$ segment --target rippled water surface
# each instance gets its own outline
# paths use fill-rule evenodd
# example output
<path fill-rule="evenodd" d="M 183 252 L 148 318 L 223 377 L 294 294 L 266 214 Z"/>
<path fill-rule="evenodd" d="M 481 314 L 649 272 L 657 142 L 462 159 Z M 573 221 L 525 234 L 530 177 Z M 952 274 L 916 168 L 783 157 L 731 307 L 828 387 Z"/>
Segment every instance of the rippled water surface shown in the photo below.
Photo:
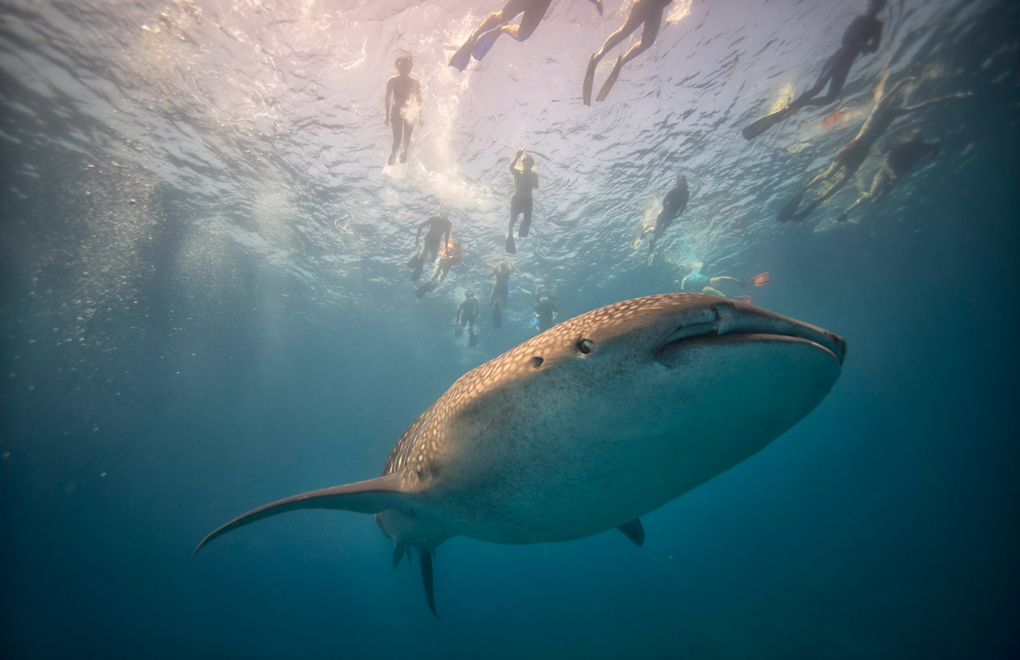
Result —
<path fill-rule="evenodd" d="M 739 130 L 809 86 L 863 3 L 840 0 L 673 0 L 654 46 L 626 67 L 606 102 L 582 105 L 581 83 L 589 56 L 625 20 L 631 4 L 608 0 L 602 18 L 587 0 L 558 1 L 524 44 L 502 37 L 485 58 L 460 72 L 445 63 L 494 5 L 457 2 L 155 1 L 0 2 L 0 314 L 4 389 L 0 390 L 0 598 L 4 657 L 592 657 L 791 658 L 1015 657 L 1020 652 L 1018 458 L 1015 408 L 1018 247 L 1019 8 L 1012 2 L 894 0 L 883 10 L 883 46 L 857 62 L 837 104 L 802 112 L 750 143 Z M 187 561 L 199 538 L 241 512 L 296 492 L 375 477 L 402 430 L 461 374 L 529 338 L 536 290 L 556 291 L 561 320 L 619 300 L 669 291 L 699 262 L 704 273 L 744 279 L 767 270 L 773 281 L 750 292 L 756 304 L 842 334 L 851 347 L 842 378 L 821 407 L 765 451 L 644 519 L 648 540 L 639 551 L 616 533 L 565 544 L 507 547 L 454 538 L 436 557 L 437 623 L 425 605 L 417 568 L 390 569 L 390 548 L 369 517 L 333 512 L 292 513 L 237 532 Z M 882 85 L 892 85 L 916 62 L 922 67 L 909 103 L 964 91 L 974 93 L 897 121 L 850 184 L 804 223 L 776 223 L 779 208 L 856 134 Z M 513 293 L 502 328 L 492 328 L 484 305 L 477 347 L 454 335 L 452 322 L 465 288 L 487 298 L 490 270 L 501 257 L 512 182 L 506 167 L 522 144 L 535 156 L 540 180 L 530 237 L 517 240 Z M 437 291 L 418 300 L 407 267 L 416 225 L 436 212 L 446 204 L 465 258 Z M 860 207 L 845 225 L 831 222 L 879 172 L 879 148 L 916 128 L 944 143 L 940 158 L 923 160 L 882 203 Z M 386 165 L 391 137 L 382 101 L 395 56 L 410 52 L 423 89 L 422 117 L 407 164 Z M 664 235 L 651 266 L 639 230 L 657 211 L 679 168 L 692 184 L 689 208 Z M 596 86 L 608 75 L 619 47 L 598 67 Z"/>

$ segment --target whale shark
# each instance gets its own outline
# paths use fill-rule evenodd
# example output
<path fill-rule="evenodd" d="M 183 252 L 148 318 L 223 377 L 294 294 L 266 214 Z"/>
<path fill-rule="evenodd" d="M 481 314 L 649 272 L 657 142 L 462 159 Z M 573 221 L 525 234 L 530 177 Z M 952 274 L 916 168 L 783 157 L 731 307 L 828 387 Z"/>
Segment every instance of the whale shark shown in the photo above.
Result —
<path fill-rule="evenodd" d="M 331 509 L 373 514 L 382 533 L 394 542 L 393 565 L 416 549 L 429 609 L 438 619 L 433 590 L 433 560 L 437 546 L 455 535 L 501 544 L 566 542 L 617 528 L 639 547 L 646 537 L 640 518 L 752 456 L 805 417 L 827 395 L 840 374 L 846 351 L 846 341 L 829 331 L 738 301 L 700 293 L 673 293 L 628 300 L 591 311 L 561 323 L 463 375 L 407 428 L 392 450 L 378 478 L 306 492 L 249 511 L 213 531 L 200 542 L 192 556 L 216 537 L 270 516 L 301 509 Z"/>

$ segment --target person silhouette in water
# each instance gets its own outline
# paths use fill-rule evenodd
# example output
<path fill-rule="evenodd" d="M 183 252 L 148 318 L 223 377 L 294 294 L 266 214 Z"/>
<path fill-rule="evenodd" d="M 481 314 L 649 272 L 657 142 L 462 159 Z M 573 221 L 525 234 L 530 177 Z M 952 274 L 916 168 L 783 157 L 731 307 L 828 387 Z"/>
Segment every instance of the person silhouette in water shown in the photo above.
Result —
<path fill-rule="evenodd" d="M 416 247 L 420 245 L 420 250 L 413 255 L 407 265 L 413 272 L 411 277 L 412 281 L 418 281 L 423 271 L 425 262 L 434 262 L 440 251 L 441 244 L 445 243 L 446 249 L 450 250 L 450 234 L 453 224 L 447 219 L 448 211 L 445 205 L 441 205 L 440 215 L 431 217 L 419 225 L 416 236 Z M 422 231 L 427 228 L 427 232 L 423 241 L 420 240 Z"/>
<path fill-rule="evenodd" d="M 647 265 L 652 266 L 656 242 L 675 219 L 684 212 L 690 195 L 687 180 L 683 173 L 678 172 L 674 188 L 667 193 L 663 201 L 662 208 L 657 217 L 654 224 L 646 226 L 643 230 L 642 237 L 649 233 L 652 234 L 649 244 L 650 248 Z"/>
<path fill-rule="evenodd" d="M 513 237 L 513 229 L 518 217 L 523 214 L 518 236 L 522 238 L 528 236 L 533 213 L 533 200 L 532 191 L 539 187 L 538 173 L 534 169 L 534 160 L 529 153 L 521 159 L 522 169 L 515 167 L 525 150 L 522 146 L 517 152 L 509 167 L 514 180 L 514 192 L 510 202 L 510 216 L 508 232 L 505 244 L 505 251 L 509 254 L 516 254 L 516 247 Z"/>
<path fill-rule="evenodd" d="M 501 327 L 502 323 L 502 310 L 506 307 L 509 297 L 509 278 L 514 269 L 513 265 L 508 260 L 504 259 L 497 264 L 489 275 L 490 278 L 495 276 L 495 282 L 490 296 L 489 303 L 493 308 L 493 314 L 492 321 L 493 327 Z"/>
<path fill-rule="evenodd" d="M 508 0 L 501 11 L 489 14 L 467 40 L 450 59 L 449 65 L 462 71 L 467 67 L 472 56 L 477 60 L 481 60 L 491 48 L 501 34 L 507 34 L 512 38 L 520 42 L 530 37 L 544 17 L 552 0 Z M 590 0 L 596 7 L 601 17 L 603 11 L 602 0 Z M 523 16 L 519 25 L 510 25 L 508 23 L 523 12 Z"/>
<path fill-rule="evenodd" d="M 465 298 L 460 305 L 458 309 L 457 320 L 457 324 L 455 328 L 455 333 L 458 337 L 463 334 L 463 327 L 467 324 L 469 331 L 468 346 L 474 346 L 476 342 L 476 338 L 473 328 L 478 315 L 479 303 L 473 290 L 469 289 L 465 294 Z"/>
<path fill-rule="evenodd" d="M 839 223 L 845 222 L 851 211 L 864 202 L 876 203 L 885 196 L 908 171 L 923 157 L 929 155 L 938 156 L 941 150 L 941 141 L 925 143 L 922 131 L 914 131 L 909 137 L 891 145 L 883 151 L 886 155 L 877 174 L 874 178 L 869 192 L 862 194 L 834 220 Z"/>
<path fill-rule="evenodd" d="M 541 295 L 533 310 L 533 313 L 536 319 L 536 328 L 538 332 L 543 332 L 552 327 L 559 311 L 555 303 L 555 294 Z"/>
<path fill-rule="evenodd" d="M 394 60 L 398 75 L 388 78 L 384 103 L 386 108 L 384 124 L 392 126 L 393 140 L 388 165 L 394 165 L 398 150 L 403 143 L 403 149 L 400 153 L 400 162 L 405 163 L 415 121 L 423 126 L 421 87 L 420 82 L 409 75 L 412 68 L 412 59 L 405 54 Z"/>
<path fill-rule="evenodd" d="M 462 245 L 457 236 L 451 235 L 450 240 L 444 245 L 440 245 L 439 257 L 435 264 L 430 280 L 418 288 L 415 295 L 419 298 L 434 291 L 441 284 L 452 268 L 462 264 Z"/>
<path fill-rule="evenodd" d="M 886 4 L 886 0 L 868 0 L 866 14 L 855 17 L 844 33 L 841 47 L 824 64 L 820 75 L 813 87 L 791 102 L 786 108 L 761 118 L 742 130 L 746 140 L 753 139 L 784 119 L 794 114 L 805 106 L 825 106 L 835 101 L 841 92 L 852 66 L 859 55 L 875 53 L 880 47 L 883 23 L 875 18 Z M 828 93 L 824 96 L 818 97 L 828 83 Z"/>
<path fill-rule="evenodd" d="M 598 95 L 596 101 L 605 100 L 618 78 L 623 65 L 632 60 L 653 45 L 661 26 L 663 11 L 673 0 L 635 0 L 630 12 L 623 26 L 608 37 L 601 49 L 592 55 L 588 65 L 583 84 L 583 103 L 590 105 L 596 67 L 606 54 L 634 32 L 639 26 L 644 25 L 641 40 L 620 56 Z"/>
<path fill-rule="evenodd" d="M 777 218 L 779 222 L 804 220 L 821 204 L 844 186 L 861 166 L 875 143 L 896 119 L 906 114 L 920 110 L 949 99 L 968 97 L 971 92 L 963 92 L 922 102 L 908 107 L 903 107 L 905 96 L 904 85 L 915 80 L 919 65 L 914 65 L 905 77 L 886 93 L 878 92 L 879 99 L 856 137 L 844 146 L 827 170 L 810 181 L 782 208 Z M 827 191 L 816 198 L 802 211 L 797 210 L 806 193 L 815 185 L 832 177 L 837 172 L 841 172 Z"/>

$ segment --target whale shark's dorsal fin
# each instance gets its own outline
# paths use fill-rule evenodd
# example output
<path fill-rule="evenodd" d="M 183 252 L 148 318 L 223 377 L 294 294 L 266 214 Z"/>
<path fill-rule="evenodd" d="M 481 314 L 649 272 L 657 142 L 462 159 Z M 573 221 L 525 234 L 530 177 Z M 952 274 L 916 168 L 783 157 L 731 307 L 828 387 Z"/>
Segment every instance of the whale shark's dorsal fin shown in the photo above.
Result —
<path fill-rule="evenodd" d="M 635 518 L 635 519 L 616 528 L 620 531 L 638 547 L 642 546 L 645 539 L 645 533 L 639 518 Z"/>
<path fill-rule="evenodd" d="M 441 620 L 437 613 L 434 602 L 433 583 L 432 560 L 431 555 L 427 550 L 419 549 L 419 559 L 426 596 L 429 608 L 437 620 Z"/>
<path fill-rule="evenodd" d="M 362 513 L 374 513 L 394 509 L 406 509 L 409 504 L 407 495 L 401 491 L 402 476 L 399 472 L 370 480 L 321 489 L 289 497 L 253 510 L 227 523 L 211 533 L 202 540 L 193 553 L 192 559 L 205 544 L 221 535 L 238 528 L 274 515 L 300 509 L 325 509 L 344 510 Z"/>

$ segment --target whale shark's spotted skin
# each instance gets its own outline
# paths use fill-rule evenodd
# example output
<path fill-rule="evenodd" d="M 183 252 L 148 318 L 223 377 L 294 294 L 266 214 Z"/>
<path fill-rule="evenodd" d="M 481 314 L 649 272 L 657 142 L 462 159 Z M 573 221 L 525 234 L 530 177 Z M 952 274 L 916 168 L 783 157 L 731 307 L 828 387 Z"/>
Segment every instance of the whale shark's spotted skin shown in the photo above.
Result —
<path fill-rule="evenodd" d="M 645 537 L 638 517 L 663 505 L 754 454 L 812 410 L 836 382 L 845 354 L 845 341 L 831 333 L 740 302 L 697 293 L 676 293 L 629 300 L 595 310 L 560 324 L 462 376 L 406 430 L 391 451 L 380 478 L 300 494 L 251 511 L 211 533 L 199 546 L 237 527 L 286 511 L 310 507 L 373 513 L 382 532 L 394 541 L 394 564 L 413 546 L 418 550 L 430 608 L 434 612 L 431 554 L 448 538 L 459 535 L 492 542 L 514 544 L 574 540 L 616 527 L 639 546 Z"/>

